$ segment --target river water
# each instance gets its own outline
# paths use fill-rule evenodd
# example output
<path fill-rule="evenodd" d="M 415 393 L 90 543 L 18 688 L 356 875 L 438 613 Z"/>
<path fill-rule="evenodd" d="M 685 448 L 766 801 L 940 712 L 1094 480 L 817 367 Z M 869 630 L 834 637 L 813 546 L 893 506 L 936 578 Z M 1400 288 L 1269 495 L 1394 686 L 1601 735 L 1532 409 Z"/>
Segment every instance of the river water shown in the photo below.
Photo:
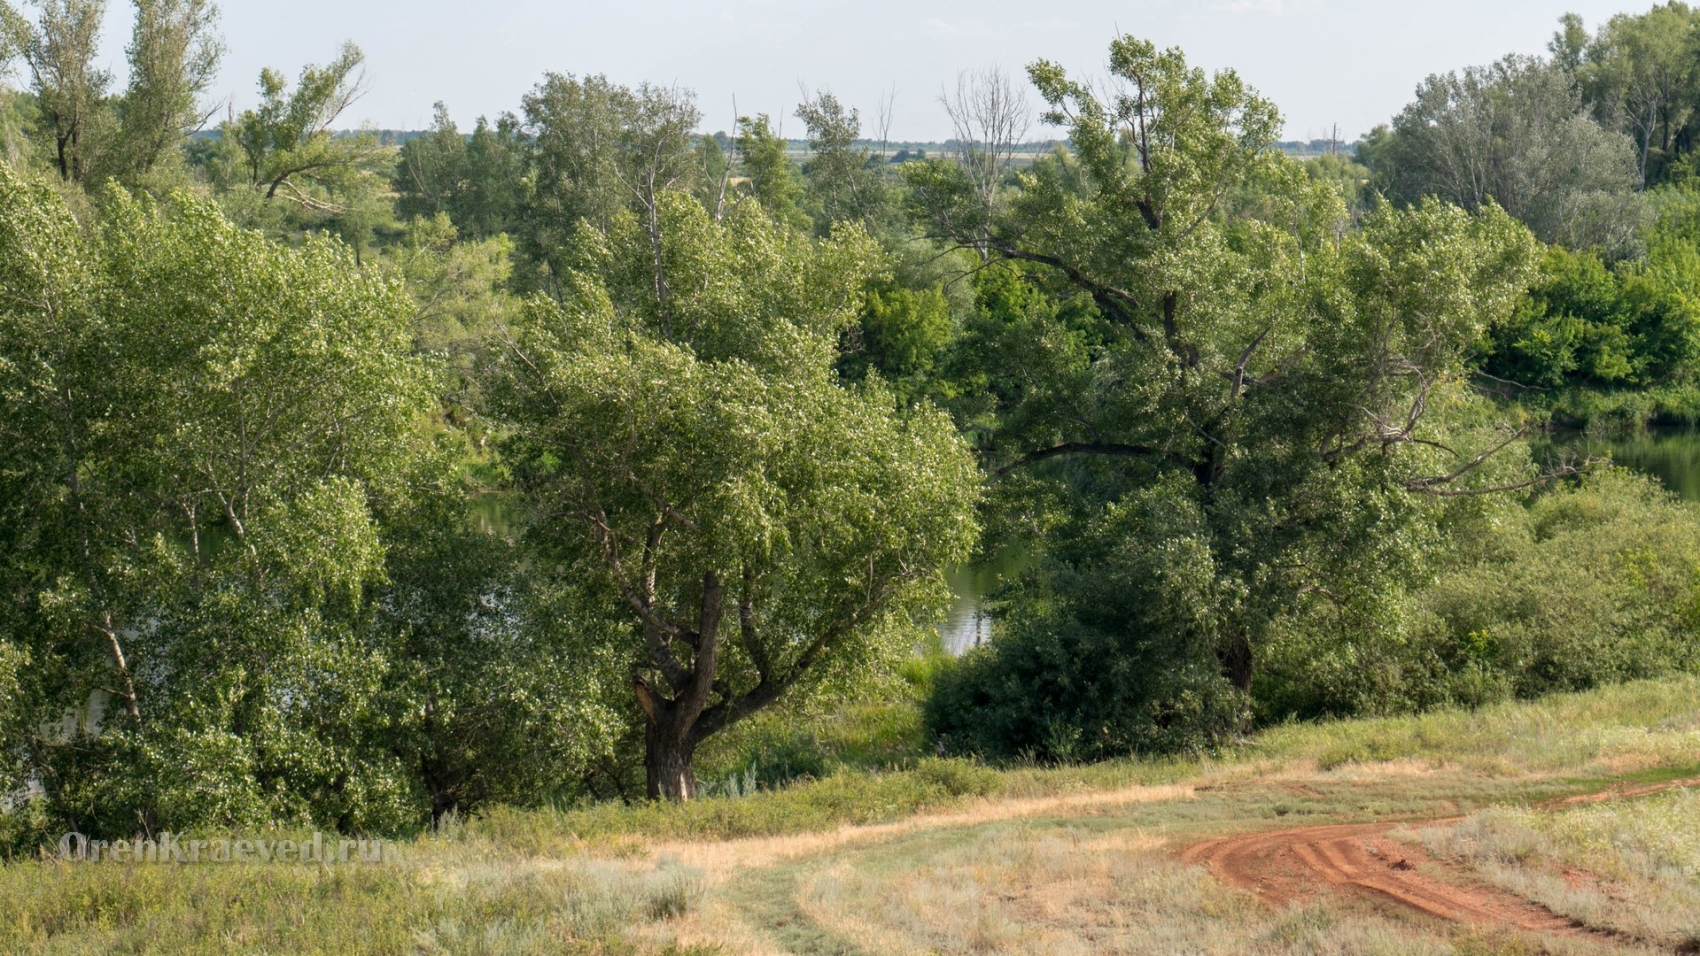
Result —
<path fill-rule="evenodd" d="M 1031 554 L 1012 545 L 987 560 L 973 565 L 961 566 L 947 570 L 945 578 L 953 593 L 953 601 L 946 619 L 938 628 L 946 651 L 953 655 L 959 655 L 984 643 L 992 635 L 993 623 L 985 608 L 985 597 L 1004 581 L 1025 570 L 1031 563 Z"/>
<path fill-rule="evenodd" d="M 1537 456 L 1547 449 L 1559 449 L 1582 456 L 1601 456 L 1609 454 L 1614 463 L 1657 479 L 1682 500 L 1700 502 L 1700 431 L 1689 429 L 1657 429 L 1639 433 L 1602 437 L 1574 433 L 1557 435 L 1536 449 Z"/>

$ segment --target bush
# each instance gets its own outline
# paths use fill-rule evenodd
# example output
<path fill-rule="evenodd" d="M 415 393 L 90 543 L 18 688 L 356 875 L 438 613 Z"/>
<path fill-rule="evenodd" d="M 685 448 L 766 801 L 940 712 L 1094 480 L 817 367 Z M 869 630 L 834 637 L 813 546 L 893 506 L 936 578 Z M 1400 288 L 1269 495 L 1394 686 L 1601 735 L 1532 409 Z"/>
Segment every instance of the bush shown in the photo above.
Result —
<path fill-rule="evenodd" d="M 1474 707 L 1512 696 L 1527 698 L 1696 668 L 1695 636 L 1700 624 L 1700 508 L 1677 501 L 1654 481 L 1613 468 L 1576 485 L 1552 489 L 1505 515 L 1493 533 L 1498 547 L 1395 600 L 1401 605 L 1384 628 L 1355 630 L 1338 627 L 1323 607 L 1306 608 L 1279 623 L 1254 692 L 1262 718 L 1393 714 L 1451 704 Z"/>

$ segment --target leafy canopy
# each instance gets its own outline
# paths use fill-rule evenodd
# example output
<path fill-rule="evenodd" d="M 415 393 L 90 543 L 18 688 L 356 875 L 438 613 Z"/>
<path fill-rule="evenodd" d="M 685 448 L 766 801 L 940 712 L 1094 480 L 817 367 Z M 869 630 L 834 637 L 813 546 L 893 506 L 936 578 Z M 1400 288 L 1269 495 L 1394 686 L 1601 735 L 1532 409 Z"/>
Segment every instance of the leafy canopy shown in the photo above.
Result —
<path fill-rule="evenodd" d="M 649 792 L 677 798 L 695 793 L 689 758 L 700 741 L 792 692 L 829 686 L 903 648 L 943 597 L 940 566 L 963 555 L 972 537 L 976 471 L 947 419 L 935 410 L 898 414 L 891 396 L 876 384 L 847 389 L 832 370 L 840 334 L 856 315 L 864 285 L 881 260 L 873 243 L 857 229 L 812 242 L 777 226 L 754 204 L 740 204 L 718 223 L 687 195 L 661 195 L 659 246 L 633 216 L 619 217 L 607 236 L 583 233 L 562 305 L 536 299 L 505 360 L 496 406 L 512 436 L 506 449 L 533 514 L 529 538 L 567 577 L 589 583 L 600 605 L 627 617 L 624 649 L 647 726 Z"/>

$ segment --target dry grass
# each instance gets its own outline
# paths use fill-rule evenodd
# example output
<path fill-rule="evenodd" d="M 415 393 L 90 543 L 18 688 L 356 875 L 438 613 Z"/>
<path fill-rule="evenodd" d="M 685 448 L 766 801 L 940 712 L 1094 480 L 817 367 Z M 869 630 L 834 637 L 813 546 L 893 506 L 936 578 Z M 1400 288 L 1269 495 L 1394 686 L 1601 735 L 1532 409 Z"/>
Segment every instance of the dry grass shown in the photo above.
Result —
<path fill-rule="evenodd" d="M 724 875 L 740 867 L 761 866 L 834 851 L 853 844 L 879 841 L 938 829 L 976 827 L 995 822 L 1045 815 L 1083 815 L 1131 805 L 1191 799 L 1195 793 L 1193 786 L 1173 785 L 1131 788 L 1105 793 L 1083 793 L 1025 799 L 982 799 L 961 810 L 944 813 L 921 814 L 897 823 L 842 827 L 833 831 L 733 840 L 657 843 L 649 851 L 656 860 L 681 860 L 705 872 Z"/>
<path fill-rule="evenodd" d="M 1430 851 L 1465 864 L 1488 881 L 1588 925 L 1668 949 L 1691 951 L 1700 946 L 1700 791 L 1680 790 L 1641 799 L 1592 803 L 1554 812 L 1523 808 L 1497 808 L 1477 813 L 1457 823 L 1404 833 L 1404 837 L 1421 841 Z"/>
<path fill-rule="evenodd" d="M 1448 947 L 1388 920 L 1343 914 L 1317 906 L 1270 912 L 1245 895 L 1223 888 L 1201 870 L 1175 861 L 1160 837 L 1138 832 L 1096 836 L 1077 830 L 1051 831 L 1006 826 L 934 856 L 918 867 L 866 868 L 840 864 L 817 872 L 801 884 L 802 909 L 813 919 L 844 937 L 862 940 L 866 951 L 897 954 L 961 953 L 1006 954 L 1211 953 L 1302 954 L 1415 954 L 1448 952 Z"/>
<path fill-rule="evenodd" d="M 692 807 L 613 806 L 561 811 L 503 810 L 403 845 L 400 861 L 376 866 L 69 866 L 29 862 L 0 865 L 0 953 L 531 953 L 681 954 L 1094 953 L 1424 953 L 1493 956 L 1602 952 L 1599 944 L 1466 931 L 1327 896 L 1297 908 L 1273 910 L 1175 858 L 1177 845 L 1232 831 L 1381 818 L 1433 819 L 1595 790 L 1616 774 L 1668 779 L 1700 754 L 1700 682 L 1685 677 L 1466 713 L 1276 728 L 1226 758 L 995 770 L 958 761 L 924 761 L 887 773 L 847 774 L 740 799 L 705 800 Z M 1637 803 L 1576 806 L 1557 812 L 1493 809 L 1423 838 L 1516 892 L 1665 946 L 1680 945 L 1700 907 L 1694 883 L 1700 839 L 1700 798 L 1671 795 Z M 1596 873 L 1596 884 L 1566 871 Z"/>
<path fill-rule="evenodd" d="M 699 903 L 703 891 L 700 872 L 673 861 L 599 859 L 587 856 L 545 861 L 491 853 L 487 846 L 440 839 L 412 847 L 412 852 L 377 864 L 171 865 L 40 864 L 0 867 L 0 952 L 23 954 L 139 953 L 178 954 L 272 953 L 359 954 L 605 954 L 623 956 L 664 952 L 664 946 L 641 939 L 643 930 L 677 921 Z"/>

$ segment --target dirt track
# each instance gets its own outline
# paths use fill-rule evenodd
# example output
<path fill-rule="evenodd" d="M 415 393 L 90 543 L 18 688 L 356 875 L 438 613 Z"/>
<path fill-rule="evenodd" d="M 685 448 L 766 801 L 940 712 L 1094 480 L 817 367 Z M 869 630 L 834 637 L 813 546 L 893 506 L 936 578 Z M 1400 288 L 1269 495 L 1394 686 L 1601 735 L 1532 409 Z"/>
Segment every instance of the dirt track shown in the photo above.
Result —
<path fill-rule="evenodd" d="M 1373 823 L 1308 827 L 1239 835 L 1195 844 L 1182 850 L 1182 859 L 1206 865 L 1225 883 L 1255 892 L 1273 904 L 1309 899 L 1324 890 L 1364 895 L 1448 921 L 1513 928 L 1550 935 L 1605 936 L 1520 897 L 1472 882 L 1461 869 L 1435 861 L 1415 846 L 1387 839 L 1386 833 L 1399 823 Z M 1700 780 L 1689 779 L 1632 788 L 1619 788 L 1548 803 L 1551 810 L 1584 803 L 1646 795 L 1681 786 L 1700 785 Z M 1430 819 L 1416 824 L 1449 822 Z"/>
<path fill-rule="evenodd" d="M 1515 928 L 1548 934 L 1586 935 L 1589 931 L 1568 918 L 1560 917 L 1532 903 L 1500 891 L 1435 877 L 1443 869 L 1416 848 L 1384 838 L 1395 823 L 1310 827 L 1224 838 L 1190 846 L 1181 854 L 1186 861 L 1207 864 L 1225 883 L 1254 891 L 1273 903 L 1311 899 L 1322 889 L 1373 896 L 1444 920 Z"/>

